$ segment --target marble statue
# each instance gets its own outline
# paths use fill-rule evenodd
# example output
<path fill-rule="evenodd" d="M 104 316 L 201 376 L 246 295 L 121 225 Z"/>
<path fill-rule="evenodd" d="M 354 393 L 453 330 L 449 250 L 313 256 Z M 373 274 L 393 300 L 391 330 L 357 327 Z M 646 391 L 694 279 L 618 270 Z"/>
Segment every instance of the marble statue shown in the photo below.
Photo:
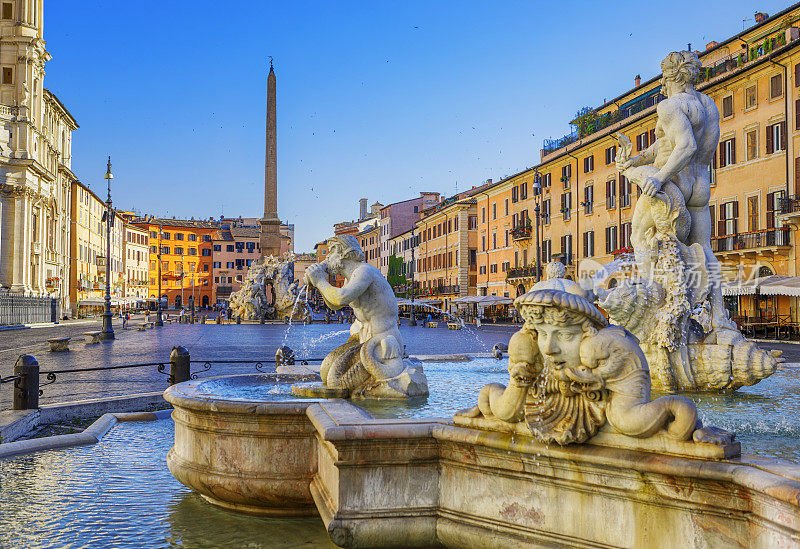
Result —
<path fill-rule="evenodd" d="M 693 87 L 701 66 L 696 52 L 671 52 L 662 63 L 662 93 L 667 97 L 658 104 L 654 143 L 639 155 L 631 157 L 632 144 L 627 137 L 617 133 L 620 145 L 615 164 L 620 172 L 642 190 L 633 213 L 631 241 L 633 245 L 636 277 L 624 281 L 612 290 L 595 289 L 599 305 L 608 313 L 611 320 L 629 329 L 639 340 L 650 365 L 653 384 L 667 390 L 735 389 L 743 385 L 750 385 L 772 374 L 781 360 L 779 353 L 763 351 L 743 337 L 729 317 L 722 300 L 720 265 L 711 248 L 710 185 L 709 165 L 719 142 L 719 114 L 714 101 Z"/>
<path fill-rule="evenodd" d="M 477 406 L 459 413 L 454 417 L 456 424 L 476 426 L 474 420 L 496 420 L 494 425 L 519 424 L 527 432 L 545 443 L 554 442 L 563 445 L 590 441 L 602 429 L 630 439 L 645 439 L 658 435 L 676 441 L 690 441 L 724 446 L 733 443 L 733 434 L 712 427 L 703 428 L 694 404 L 684 396 L 670 395 L 651 400 L 651 386 L 647 360 L 634 337 L 622 327 L 609 324 L 599 309 L 583 296 L 556 289 L 530 290 L 515 300 L 515 304 L 524 320 L 524 326 L 513 335 L 509 344 L 508 366 L 510 379 L 508 387 L 495 383 L 485 386 L 480 392 Z"/>
<path fill-rule="evenodd" d="M 327 356 L 322 363 L 320 374 L 324 386 L 331 389 L 344 389 L 353 397 L 379 397 L 398 398 L 428 395 L 427 381 L 420 366 L 409 366 L 404 359 L 404 345 L 398 326 L 397 302 L 391 287 L 377 268 L 365 262 L 364 253 L 354 237 L 347 235 L 328 239 L 328 255 L 322 263 L 308 266 L 303 282 L 318 289 L 328 308 L 338 310 L 347 306 L 351 307 L 356 318 L 350 329 L 350 339 Z M 345 280 L 341 289 L 328 283 L 328 275 L 342 275 Z"/>
<path fill-rule="evenodd" d="M 294 269 L 293 256 L 289 253 L 284 257 L 269 256 L 259 261 L 254 261 L 248 270 L 240 290 L 231 295 L 229 307 L 233 318 L 239 317 L 244 320 L 284 320 L 289 317 L 293 320 L 305 320 L 310 318 L 310 309 L 306 302 L 298 300 L 299 291 L 297 281 L 294 280 Z"/>

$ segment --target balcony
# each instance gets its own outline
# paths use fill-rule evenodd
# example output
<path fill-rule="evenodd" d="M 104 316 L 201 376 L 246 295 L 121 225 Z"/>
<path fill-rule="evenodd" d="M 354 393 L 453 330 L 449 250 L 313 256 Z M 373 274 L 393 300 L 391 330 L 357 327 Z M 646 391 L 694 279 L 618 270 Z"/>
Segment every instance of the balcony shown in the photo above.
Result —
<path fill-rule="evenodd" d="M 460 285 L 450 285 L 448 286 L 438 286 L 428 289 L 429 295 L 456 295 L 460 293 Z"/>
<path fill-rule="evenodd" d="M 756 253 L 769 248 L 776 252 L 780 248 L 790 248 L 790 235 L 788 226 L 783 228 L 771 229 L 723 236 L 712 238 L 711 245 L 713 252 L 725 255 L 732 255 L 748 253 Z"/>
<path fill-rule="evenodd" d="M 512 239 L 516 241 L 527 240 L 531 238 L 533 231 L 532 226 L 528 225 L 521 225 L 514 228 L 511 232 Z"/>
<path fill-rule="evenodd" d="M 529 266 L 525 267 L 510 268 L 507 272 L 507 280 L 522 278 L 536 278 L 536 274 L 537 268 L 534 266 Z"/>

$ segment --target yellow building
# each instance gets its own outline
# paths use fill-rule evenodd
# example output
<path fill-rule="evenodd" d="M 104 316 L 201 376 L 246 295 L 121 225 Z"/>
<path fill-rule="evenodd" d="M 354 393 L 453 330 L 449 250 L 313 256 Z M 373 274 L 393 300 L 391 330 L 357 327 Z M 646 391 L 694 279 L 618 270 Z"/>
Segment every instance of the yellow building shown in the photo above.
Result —
<path fill-rule="evenodd" d="M 699 54 L 703 67 L 697 89 L 713 98 L 720 110 L 721 142 L 712 167 L 712 192 L 710 206 L 713 223 L 712 248 L 722 264 L 724 279 L 731 281 L 772 274 L 797 276 L 795 232 L 800 223 L 800 200 L 796 199 L 800 168 L 800 3 L 722 42 L 712 42 Z M 617 131 L 632 139 L 637 154 L 655 141 L 656 105 L 660 100 L 660 74 L 643 83 L 637 78 L 634 88 L 596 108 L 583 110 L 572 122 L 574 131 L 560 139 L 545 141 L 538 165 L 498 182 L 476 196 L 479 217 L 478 294 L 515 297 L 536 282 L 536 211 L 539 207 L 541 262 L 557 258 L 566 263 L 569 277 L 588 275 L 630 247 L 631 220 L 639 191 L 616 171 Z M 734 315 L 753 315 L 771 311 L 797 315 L 792 298 L 753 296 L 726 300 Z M 542 188 L 541 195 L 533 193 L 537 176 Z"/>
<path fill-rule="evenodd" d="M 71 191 L 70 270 L 70 280 L 69 287 L 71 312 L 73 317 L 100 311 L 104 303 L 107 266 L 110 264 L 111 278 L 111 294 L 113 302 L 118 305 L 125 296 L 124 280 L 124 250 L 123 237 L 125 226 L 123 218 L 115 212 L 114 222 L 111 231 L 111 260 L 107 262 L 106 224 L 103 220 L 103 215 L 106 210 L 106 203 L 87 186 L 77 180 L 73 180 Z"/>

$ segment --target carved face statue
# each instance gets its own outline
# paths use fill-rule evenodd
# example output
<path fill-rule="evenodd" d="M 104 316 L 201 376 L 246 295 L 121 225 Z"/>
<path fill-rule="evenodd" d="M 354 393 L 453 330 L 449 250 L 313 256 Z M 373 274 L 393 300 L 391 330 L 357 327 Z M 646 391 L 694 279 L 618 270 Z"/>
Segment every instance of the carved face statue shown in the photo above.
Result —
<path fill-rule="evenodd" d="M 341 247 L 337 245 L 329 247 L 329 251 L 324 261 L 327 266 L 327 270 L 332 274 L 337 274 L 341 272 L 343 265 L 343 255 Z"/>
<path fill-rule="evenodd" d="M 564 381 L 568 379 L 565 369 L 577 369 L 581 367 L 580 347 L 584 332 L 582 324 L 573 323 L 562 325 L 557 325 L 545 323 L 537 323 L 534 328 L 538 334 L 538 347 L 545 359 L 546 364 L 552 369 L 552 375 L 557 379 Z"/>

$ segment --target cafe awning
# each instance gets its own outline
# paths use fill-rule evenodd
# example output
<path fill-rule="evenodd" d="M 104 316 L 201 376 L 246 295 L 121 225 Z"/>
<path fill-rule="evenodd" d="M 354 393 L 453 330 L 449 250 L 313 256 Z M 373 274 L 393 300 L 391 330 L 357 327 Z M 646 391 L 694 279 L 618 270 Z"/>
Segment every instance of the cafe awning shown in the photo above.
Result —
<path fill-rule="evenodd" d="M 772 275 L 764 277 L 759 277 L 754 279 L 743 281 L 736 281 L 728 283 L 723 283 L 722 288 L 723 296 L 761 295 L 769 295 L 800 296 L 800 277 L 796 277 L 783 275 Z"/>

